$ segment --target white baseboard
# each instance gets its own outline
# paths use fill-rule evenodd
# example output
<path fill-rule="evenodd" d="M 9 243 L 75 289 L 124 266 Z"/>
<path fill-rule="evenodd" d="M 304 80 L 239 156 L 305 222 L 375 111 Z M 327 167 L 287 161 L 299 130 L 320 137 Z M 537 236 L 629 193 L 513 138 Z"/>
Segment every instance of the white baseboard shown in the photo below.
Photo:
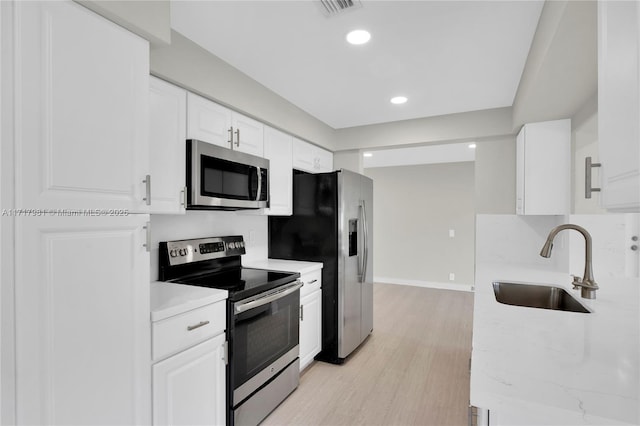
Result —
<path fill-rule="evenodd" d="M 440 289 L 462 291 L 473 292 L 474 288 L 473 285 L 468 284 L 454 283 L 428 282 L 430 281 L 410 280 L 385 277 L 374 277 L 374 283 L 383 283 L 390 284 L 407 285 L 419 287 Z"/>

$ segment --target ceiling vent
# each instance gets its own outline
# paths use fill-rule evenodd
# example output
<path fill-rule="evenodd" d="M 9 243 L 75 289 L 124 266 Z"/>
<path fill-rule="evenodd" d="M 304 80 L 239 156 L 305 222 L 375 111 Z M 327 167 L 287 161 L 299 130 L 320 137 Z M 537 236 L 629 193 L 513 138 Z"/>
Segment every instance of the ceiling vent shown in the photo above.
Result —
<path fill-rule="evenodd" d="M 320 8 L 325 16 L 329 17 L 338 15 L 352 9 L 356 9 L 362 7 L 360 0 L 319 0 Z"/>

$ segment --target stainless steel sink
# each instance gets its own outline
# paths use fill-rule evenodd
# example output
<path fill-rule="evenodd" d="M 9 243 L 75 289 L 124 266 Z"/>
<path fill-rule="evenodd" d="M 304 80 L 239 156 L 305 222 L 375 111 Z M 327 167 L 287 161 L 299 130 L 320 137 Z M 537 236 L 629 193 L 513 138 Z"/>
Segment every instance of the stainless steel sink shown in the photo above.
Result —
<path fill-rule="evenodd" d="M 528 307 L 557 310 L 584 313 L 589 313 L 591 312 L 587 309 L 565 290 L 559 287 L 520 283 L 508 282 L 499 282 L 493 282 L 494 293 L 497 301 L 504 304 Z"/>

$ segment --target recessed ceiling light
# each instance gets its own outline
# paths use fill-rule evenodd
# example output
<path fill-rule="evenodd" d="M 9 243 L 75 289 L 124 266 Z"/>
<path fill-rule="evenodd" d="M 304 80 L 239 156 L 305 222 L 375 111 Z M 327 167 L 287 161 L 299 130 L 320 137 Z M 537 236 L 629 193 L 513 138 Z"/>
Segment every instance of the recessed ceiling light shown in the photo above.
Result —
<path fill-rule="evenodd" d="M 404 96 L 398 96 L 390 99 L 390 102 L 394 104 L 402 104 L 406 103 L 408 99 Z"/>
<path fill-rule="evenodd" d="M 367 152 L 363 153 L 363 156 L 366 157 L 372 157 L 373 155 L 374 154 L 370 152 Z"/>
<path fill-rule="evenodd" d="M 468 146 L 468 148 L 472 149 L 476 148 L 476 144 L 474 143 L 470 143 Z"/>
<path fill-rule="evenodd" d="M 359 45 L 367 43 L 370 40 L 371 36 L 369 32 L 365 30 L 353 30 L 346 35 L 346 40 L 350 43 L 355 45 Z"/>

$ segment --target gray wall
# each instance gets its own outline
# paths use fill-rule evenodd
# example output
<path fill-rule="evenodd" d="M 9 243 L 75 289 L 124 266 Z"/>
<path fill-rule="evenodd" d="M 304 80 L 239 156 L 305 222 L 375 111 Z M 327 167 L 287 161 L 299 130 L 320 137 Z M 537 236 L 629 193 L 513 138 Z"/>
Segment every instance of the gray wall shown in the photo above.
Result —
<path fill-rule="evenodd" d="M 477 214 L 514 214 L 516 201 L 516 149 L 515 136 L 504 137 L 479 141 L 476 145 L 475 176 L 475 206 Z"/>
<path fill-rule="evenodd" d="M 336 132 L 336 150 L 347 150 L 404 145 L 473 140 L 483 137 L 493 137 L 512 133 L 512 122 L 511 107 L 485 110 L 416 119 L 341 129 Z"/>
<path fill-rule="evenodd" d="M 171 37 L 171 45 L 151 48 L 150 61 L 151 73 L 213 100 L 289 133 L 333 151 L 335 130 L 302 110 L 243 73 L 173 30 Z"/>
<path fill-rule="evenodd" d="M 597 20 L 596 1 L 553 0 L 545 2 L 532 43 L 513 104 L 513 125 L 515 129 L 526 123 L 569 118 L 597 91 Z"/>
<path fill-rule="evenodd" d="M 391 167 L 365 169 L 365 174 L 374 180 L 374 278 L 389 278 L 401 283 L 407 281 L 414 283 L 448 283 L 452 285 L 473 284 L 474 274 L 474 168 L 473 162 Z M 455 229 L 455 238 L 449 238 L 449 229 Z M 455 281 L 449 281 L 449 272 L 455 273 Z"/>
<path fill-rule="evenodd" d="M 129 0 L 125 1 L 117 0 L 76 0 L 77 2 L 148 40 L 154 45 L 165 45 L 171 43 L 170 10 L 170 0 Z"/>

